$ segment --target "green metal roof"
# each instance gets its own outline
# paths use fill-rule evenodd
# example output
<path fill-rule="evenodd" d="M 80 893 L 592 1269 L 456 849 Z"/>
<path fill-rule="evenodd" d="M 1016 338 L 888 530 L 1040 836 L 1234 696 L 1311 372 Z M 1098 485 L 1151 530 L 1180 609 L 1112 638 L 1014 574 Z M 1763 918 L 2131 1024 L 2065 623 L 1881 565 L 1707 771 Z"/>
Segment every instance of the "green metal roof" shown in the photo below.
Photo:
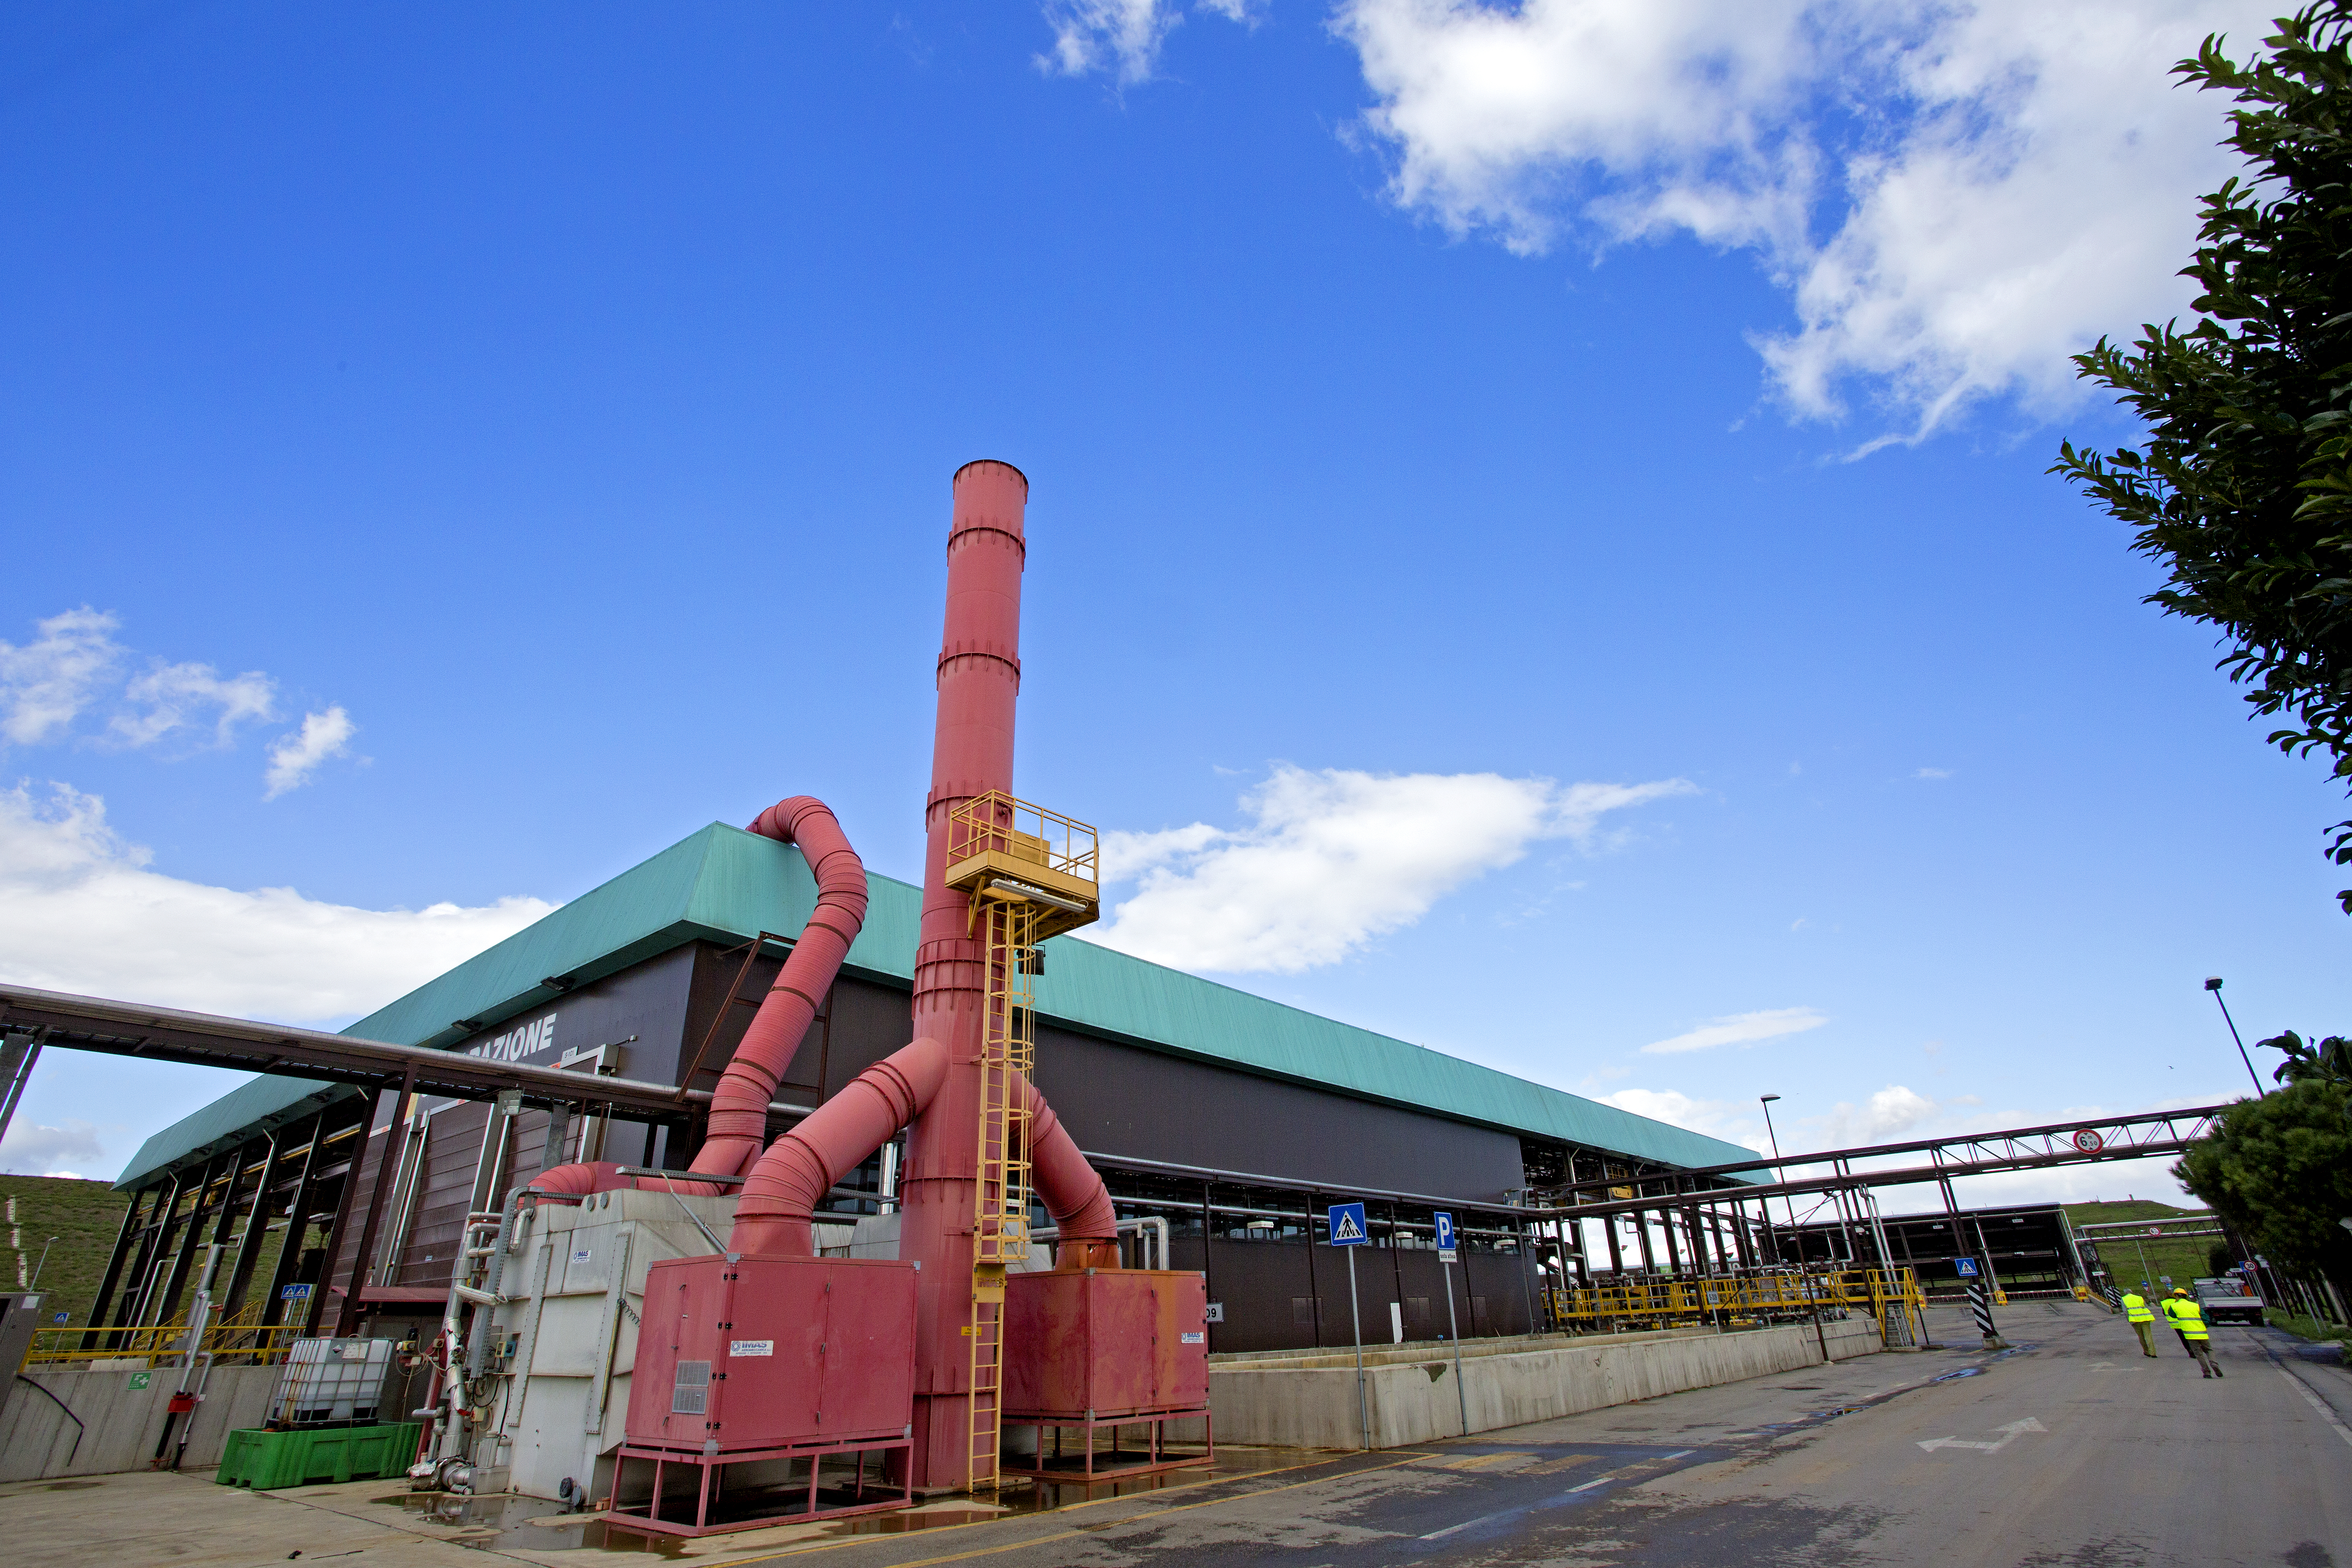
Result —
<path fill-rule="evenodd" d="M 150 1173 L 189 1159 L 210 1159 L 226 1147 L 246 1141 L 257 1133 L 310 1116 L 321 1108 L 362 1092 L 351 1086 L 273 1075 L 257 1077 L 144 1142 L 115 1184 L 117 1190 L 135 1190 Z"/>
<path fill-rule="evenodd" d="M 1676 1166 L 1720 1165 L 1753 1155 L 1746 1149 L 1066 936 L 1049 941 L 1050 957 L 1036 989 L 1038 1016 L 1060 1025 L 1140 1046 L 1522 1132 Z M 538 1008 L 562 993 L 549 978 L 582 984 L 698 938 L 736 944 L 761 931 L 796 934 L 815 906 L 815 883 L 798 850 L 716 822 L 345 1029 L 352 1037 L 404 1045 L 450 1045 L 485 1026 Z M 919 915 L 920 889 L 869 873 L 869 912 L 846 963 L 851 973 L 911 985 Z M 182 1157 L 237 1097 L 286 1079 L 261 1079 L 151 1140 L 122 1181 Z"/>

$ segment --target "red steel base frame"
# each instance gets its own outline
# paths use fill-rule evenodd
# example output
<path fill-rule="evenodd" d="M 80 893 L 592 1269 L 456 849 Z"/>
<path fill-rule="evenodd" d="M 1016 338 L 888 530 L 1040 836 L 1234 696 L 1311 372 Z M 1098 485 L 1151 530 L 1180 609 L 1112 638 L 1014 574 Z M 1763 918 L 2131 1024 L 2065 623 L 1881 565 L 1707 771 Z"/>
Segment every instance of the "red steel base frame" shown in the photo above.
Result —
<path fill-rule="evenodd" d="M 874 1501 L 863 1500 L 866 1480 L 866 1454 L 885 1456 L 875 1475 L 879 1484 L 887 1473 L 889 1453 L 912 1450 L 908 1438 L 877 1442 L 805 1446 L 710 1454 L 624 1445 L 616 1454 L 613 1493 L 619 1498 L 624 1475 L 631 1460 L 649 1461 L 655 1466 L 651 1496 L 641 1504 L 615 1504 L 602 1515 L 609 1529 L 676 1537 L 698 1537 L 806 1521 L 903 1509 L 913 1506 L 910 1465 L 902 1464 L 898 1496 Z M 782 1486 L 761 1487 L 760 1511 L 731 1518 L 714 1518 L 723 1502 L 723 1473 L 729 1466 L 768 1460 L 808 1458 L 809 1480 L 796 1508 L 790 1495 L 781 1507 L 765 1506 L 785 1492 Z M 660 1518 L 665 1467 L 688 1465 L 700 1470 L 693 1521 Z M 819 1507 L 819 1474 L 824 1458 L 845 1454 L 859 1456 L 850 1504 Z"/>
<path fill-rule="evenodd" d="M 1037 1454 L 1034 1466 L 1004 1461 L 999 1473 L 1053 1480 L 1065 1479 L 1092 1481 L 1155 1473 L 1213 1462 L 1213 1440 L 1210 1410 L 1204 1408 L 1158 1412 L 1122 1417 L 1039 1417 L 1009 1414 L 1003 1418 L 1005 1427 L 1033 1426 L 1037 1432 Z M 1097 1468 L 1094 1436 L 1098 1428 L 1110 1427 L 1114 1447 L 1110 1458 L 1118 1460 L 1118 1428 L 1140 1425 L 1150 1426 L 1148 1449 L 1136 1457 L 1142 1462 Z M 1054 1428 L 1057 1453 L 1062 1430 L 1079 1430 L 1084 1432 L 1084 1461 L 1078 1469 L 1050 1467 L 1046 1459 L 1045 1429 Z M 1178 1458 L 1168 1456 L 1163 1439 L 1166 1422 L 1199 1418 L 1203 1426 L 1202 1450 Z"/>

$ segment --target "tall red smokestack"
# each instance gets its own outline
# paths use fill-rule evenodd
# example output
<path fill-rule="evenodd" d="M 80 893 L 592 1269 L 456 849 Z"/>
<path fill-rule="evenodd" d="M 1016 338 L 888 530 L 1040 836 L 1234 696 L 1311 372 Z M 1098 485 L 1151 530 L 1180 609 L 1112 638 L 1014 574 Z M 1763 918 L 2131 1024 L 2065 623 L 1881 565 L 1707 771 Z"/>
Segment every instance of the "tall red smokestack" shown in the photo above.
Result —
<path fill-rule="evenodd" d="M 970 929 L 967 894 L 946 885 L 950 816 L 962 803 L 993 790 L 1012 794 L 1026 482 L 1010 464 L 982 459 L 964 465 L 954 476 L 944 632 L 939 664 L 934 770 L 928 803 L 924 891 L 913 996 L 914 1036 L 937 1039 L 948 1049 L 948 1068 L 940 1091 L 908 1131 L 899 1258 L 919 1262 L 914 1468 L 917 1487 L 961 1487 L 966 1480 L 970 1438 L 970 1321 L 985 997 L 985 945 Z"/>

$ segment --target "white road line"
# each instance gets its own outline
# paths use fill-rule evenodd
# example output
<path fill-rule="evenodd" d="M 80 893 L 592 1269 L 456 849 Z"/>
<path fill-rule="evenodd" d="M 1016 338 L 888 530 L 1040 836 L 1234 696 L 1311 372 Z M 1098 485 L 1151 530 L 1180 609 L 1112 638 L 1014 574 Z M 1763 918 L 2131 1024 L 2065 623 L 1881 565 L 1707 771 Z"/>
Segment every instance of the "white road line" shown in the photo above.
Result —
<path fill-rule="evenodd" d="M 1506 1513 L 1516 1510 L 1505 1510 L 1497 1513 L 1483 1516 L 1446 1528 L 1422 1535 L 1419 1539 L 1425 1541 L 1436 1541 L 1478 1524 L 1504 1517 Z"/>
<path fill-rule="evenodd" d="M 1685 1449 L 1664 1455 L 1661 1457 L 1661 1462 L 1685 1458 L 1697 1450 L 1692 1449 Z"/>
<path fill-rule="evenodd" d="M 1584 1492 L 1615 1479 L 1614 1474 L 1603 1476 L 1569 1489 L 1569 1495 Z"/>
<path fill-rule="evenodd" d="M 2352 1432 L 2329 1406 L 2306 1386 L 2301 1379 L 2283 1365 L 2273 1361 L 2273 1366 L 2320 1415 L 2341 1439 L 2352 1447 Z"/>

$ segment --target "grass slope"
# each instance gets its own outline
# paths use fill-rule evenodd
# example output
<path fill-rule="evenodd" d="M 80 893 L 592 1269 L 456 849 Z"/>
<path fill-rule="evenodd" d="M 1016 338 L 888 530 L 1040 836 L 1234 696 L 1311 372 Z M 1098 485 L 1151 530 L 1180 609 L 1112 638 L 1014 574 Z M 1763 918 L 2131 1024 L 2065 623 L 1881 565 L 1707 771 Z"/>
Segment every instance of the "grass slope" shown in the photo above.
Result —
<path fill-rule="evenodd" d="M 2168 1274 L 2174 1286 L 2187 1286 L 2195 1279 L 2211 1276 L 2208 1250 L 2224 1238 L 2218 1236 L 2163 1238 L 2112 1235 L 2098 1243 L 2099 1257 L 2120 1289 L 2128 1289 L 2144 1279 L 2159 1292 L 2168 1289 L 2160 1282 Z M 2064 1205 L 2064 1211 L 2077 1232 L 2084 1225 L 2141 1220 L 2151 1221 L 2208 1216 L 2208 1211 L 2179 1208 L 2152 1200 Z"/>
<path fill-rule="evenodd" d="M 40 1266 L 37 1287 L 44 1298 L 42 1315 L 45 1327 L 58 1310 L 69 1312 L 71 1325 L 84 1325 L 129 1204 L 128 1194 L 116 1193 L 107 1182 L 22 1175 L 0 1175 L 0 1279 L 10 1289 L 31 1280 L 36 1265 Z M 41 1264 L 42 1247 L 51 1236 L 57 1238 Z"/>

